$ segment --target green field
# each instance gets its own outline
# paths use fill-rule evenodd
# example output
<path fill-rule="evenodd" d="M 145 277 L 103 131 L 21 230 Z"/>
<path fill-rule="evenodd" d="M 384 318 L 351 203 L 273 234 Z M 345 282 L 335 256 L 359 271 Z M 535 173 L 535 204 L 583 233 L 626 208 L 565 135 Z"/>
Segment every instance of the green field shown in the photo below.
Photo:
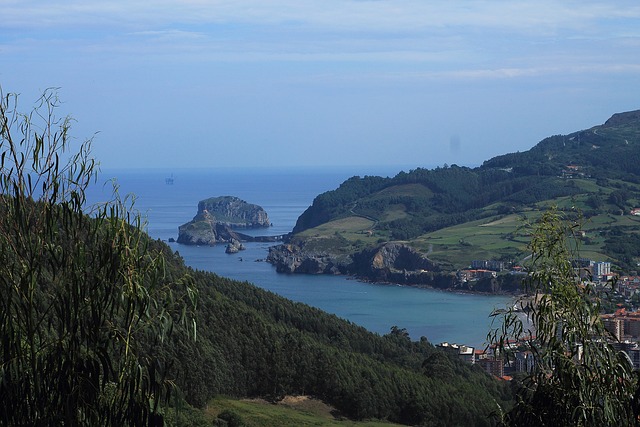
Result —
<path fill-rule="evenodd" d="M 359 236 L 366 234 L 371 230 L 374 223 L 374 221 L 364 218 L 356 216 L 349 217 L 328 222 L 314 228 L 305 231 L 299 234 L 300 236 L 309 237 L 313 237 L 331 235 L 337 232 L 348 238 L 348 236 Z"/>
<path fill-rule="evenodd" d="M 238 400 L 220 397 L 210 401 L 205 410 L 205 417 L 213 421 L 221 412 L 227 410 L 232 411 L 240 416 L 247 427 L 316 426 L 346 426 L 369 427 L 397 426 L 397 424 L 379 421 L 352 421 L 341 416 L 331 407 L 316 399 L 301 396 L 299 397 L 287 397 L 277 404 L 273 404 L 260 399 L 246 400 Z"/>
<path fill-rule="evenodd" d="M 527 232 L 523 228 L 526 220 L 520 215 L 514 214 L 501 217 L 497 216 L 465 223 L 426 234 L 412 241 L 412 245 L 424 253 L 429 253 L 429 257 L 434 260 L 451 265 L 455 268 L 465 268 L 475 259 L 505 259 L 518 260 L 526 256 L 526 246 L 528 242 Z"/>
<path fill-rule="evenodd" d="M 540 216 L 543 211 L 551 205 L 548 201 L 539 206 L 539 210 L 535 210 L 504 216 L 495 216 L 450 227 L 426 234 L 412 241 L 412 245 L 424 253 L 429 253 L 429 258 L 451 265 L 455 268 L 465 268 L 473 259 L 495 259 L 519 261 L 528 255 L 526 248 L 529 241 L 528 229 Z M 604 241 L 603 232 L 613 227 L 627 227 L 635 232 L 640 232 L 640 216 L 603 213 L 592 217 L 579 219 L 584 236 L 577 236 L 579 256 L 598 261 L 614 261 L 603 250 Z M 571 208 L 570 201 L 560 199 L 552 201 L 559 207 Z"/>

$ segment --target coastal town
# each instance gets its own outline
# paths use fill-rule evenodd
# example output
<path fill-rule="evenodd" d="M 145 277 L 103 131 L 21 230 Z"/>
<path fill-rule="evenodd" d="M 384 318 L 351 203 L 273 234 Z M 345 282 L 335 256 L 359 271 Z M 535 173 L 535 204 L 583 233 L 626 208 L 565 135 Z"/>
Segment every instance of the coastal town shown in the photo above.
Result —
<path fill-rule="evenodd" d="M 608 341 L 616 350 L 625 352 L 635 369 L 640 369 L 640 274 L 619 276 L 611 272 L 611 263 L 579 258 L 572 261 L 578 285 L 589 284 L 594 285 L 599 294 L 606 295 L 605 312 L 600 316 L 606 330 L 609 334 Z M 495 344 L 486 346 L 486 348 L 476 348 L 464 344 L 443 342 L 436 346 L 449 354 L 465 362 L 479 366 L 491 375 L 506 381 L 512 380 L 514 375 L 531 372 L 534 367 L 534 355 L 529 344 L 535 341 L 535 336 L 530 336 L 517 340 L 507 341 L 507 354 L 501 353 Z M 525 275 L 523 268 L 516 266 L 508 268 L 504 262 L 491 260 L 478 260 L 472 262 L 470 268 L 458 272 L 458 279 L 462 281 L 473 281 L 488 277 L 497 277 L 498 273 L 509 270 L 507 274 Z"/>

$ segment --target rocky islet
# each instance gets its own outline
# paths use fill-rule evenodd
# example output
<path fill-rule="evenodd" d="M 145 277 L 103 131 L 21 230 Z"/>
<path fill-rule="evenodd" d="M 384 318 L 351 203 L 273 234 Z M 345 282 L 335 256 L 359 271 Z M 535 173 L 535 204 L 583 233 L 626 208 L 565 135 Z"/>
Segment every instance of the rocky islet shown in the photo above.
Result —
<path fill-rule="evenodd" d="M 240 249 L 239 242 L 253 239 L 235 230 L 242 229 L 266 228 L 272 226 L 266 211 L 260 206 L 252 204 L 233 196 L 210 197 L 199 202 L 197 214 L 191 221 L 180 226 L 177 242 L 182 244 L 193 245 L 212 245 L 218 243 L 228 243 Z"/>

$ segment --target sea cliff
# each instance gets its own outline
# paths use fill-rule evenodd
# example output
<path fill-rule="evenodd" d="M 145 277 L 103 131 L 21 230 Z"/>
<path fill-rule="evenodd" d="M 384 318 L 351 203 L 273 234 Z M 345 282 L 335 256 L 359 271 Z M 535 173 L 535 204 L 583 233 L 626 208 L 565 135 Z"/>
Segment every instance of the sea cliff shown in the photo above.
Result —
<path fill-rule="evenodd" d="M 490 294 L 512 294 L 519 291 L 522 276 L 504 275 L 496 277 L 487 277 L 472 281 L 460 280 L 456 273 L 447 271 L 426 256 L 405 243 L 397 242 L 382 243 L 372 248 L 366 248 L 354 253 L 341 253 L 337 250 L 321 249 L 305 240 L 298 240 L 289 236 L 289 242 L 270 247 L 267 261 L 273 264 L 279 273 L 294 274 L 318 274 L 351 275 L 359 280 L 380 283 L 387 283 L 432 288 L 451 291 Z"/>
<path fill-rule="evenodd" d="M 277 271 L 281 273 L 322 274 L 338 274 L 353 275 L 359 278 L 376 282 L 415 283 L 433 284 L 434 274 L 440 272 L 438 265 L 432 262 L 425 256 L 406 244 L 394 242 L 385 243 L 351 254 L 341 253 L 327 249 L 320 249 L 304 240 L 294 240 L 287 243 L 271 247 L 266 260 L 275 265 Z"/>

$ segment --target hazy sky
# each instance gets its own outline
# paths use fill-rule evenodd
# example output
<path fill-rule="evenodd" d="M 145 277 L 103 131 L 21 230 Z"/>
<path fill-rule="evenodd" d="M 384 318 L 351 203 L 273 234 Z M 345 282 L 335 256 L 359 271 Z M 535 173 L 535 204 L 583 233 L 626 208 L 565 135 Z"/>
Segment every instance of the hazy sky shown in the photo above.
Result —
<path fill-rule="evenodd" d="M 640 109 L 640 3 L 636 1 L 577 1 L 283 0 L 160 0 L 62 1 L 0 0 L 0 84 L 4 92 L 18 92 L 26 109 L 45 87 L 59 87 L 65 110 L 77 120 L 71 133 L 80 139 L 96 134 L 94 153 L 104 167 L 187 167 L 317 165 L 378 165 L 412 167 L 447 164 L 476 165 L 497 154 L 527 150 L 544 137 L 602 124 L 612 113 Z"/>

